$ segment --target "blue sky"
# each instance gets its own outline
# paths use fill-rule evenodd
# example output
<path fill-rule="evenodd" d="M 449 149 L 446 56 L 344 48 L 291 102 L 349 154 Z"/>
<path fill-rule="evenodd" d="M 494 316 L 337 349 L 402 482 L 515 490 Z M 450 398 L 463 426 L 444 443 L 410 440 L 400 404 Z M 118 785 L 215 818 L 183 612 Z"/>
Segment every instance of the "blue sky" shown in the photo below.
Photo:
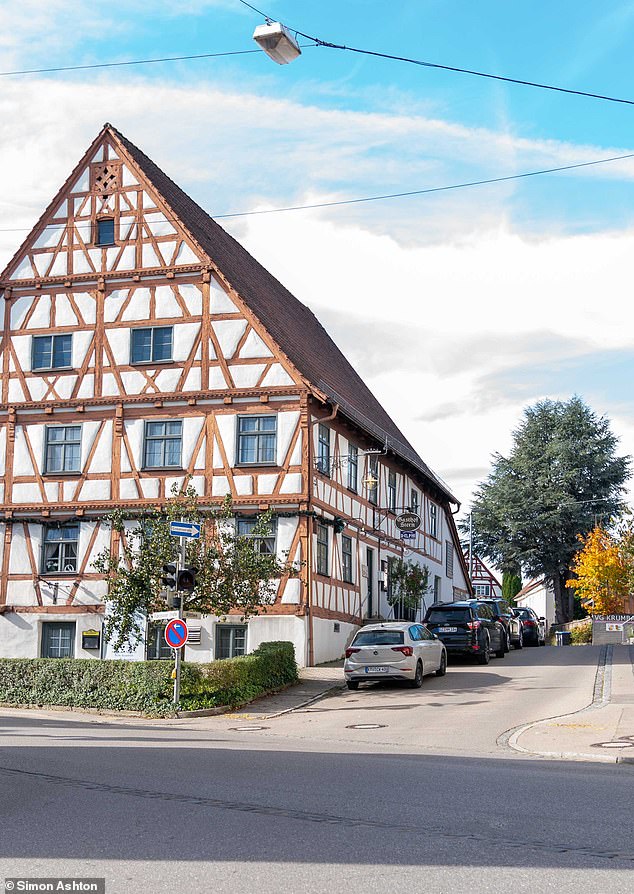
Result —
<path fill-rule="evenodd" d="M 510 435 L 525 405 L 546 396 L 564 398 L 578 392 L 600 413 L 611 415 L 625 452 L 634 453 L 634 409 L 627 384 L 634 374 L 630 261 L 634 236 L 634 160 L 581 171 L 431 196 L 327 210 L 225 221 L 225 225 L 322 319 L 423 456 L 467 503 L 472 487 L 487 470 L 491 453 L 508 449 Z M 262 54 L 100 71 L 3 78 L 0 96 L 0 229 L 0 261 L 3 265 L 106 119 L 122 129 L 207 209 L 220 213 L 439 186 L 634 152 L 633 107 L 547 92 L 323 48 L 306 48 L 300 60 L 278 68 Z M 303 0 L 273 0 L 254 4 L 290 26 L 334 42 L 547 83 L 634 99 L 634 2 L 450 0 Z M 255 48 L 250 36 L 261 18 L 234 0 L 168 2 L 49 0 L 5 0 L 0 9 L 0 69 L 5 70 Z"/>

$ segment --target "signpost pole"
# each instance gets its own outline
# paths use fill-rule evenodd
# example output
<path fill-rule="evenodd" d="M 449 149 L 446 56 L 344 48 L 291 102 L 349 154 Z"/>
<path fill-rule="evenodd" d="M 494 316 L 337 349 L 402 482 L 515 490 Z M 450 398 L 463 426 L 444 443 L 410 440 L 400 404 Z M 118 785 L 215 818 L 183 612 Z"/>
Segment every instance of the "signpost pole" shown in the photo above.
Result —
<path fill-rule="evenodd" d="M 182 648 L 177 648 L 175 658 L 175 674 L 173 700 L 175 705 L 179 704 L 180 694 L 181 660 Z M 179 570 L 184 570 L 186 563 L 186 538 L 181 536 L 179 563 Z M 181 593 L 179 597 L 177 616 L 179 620 L 183 620 L 183 597 Z"/>

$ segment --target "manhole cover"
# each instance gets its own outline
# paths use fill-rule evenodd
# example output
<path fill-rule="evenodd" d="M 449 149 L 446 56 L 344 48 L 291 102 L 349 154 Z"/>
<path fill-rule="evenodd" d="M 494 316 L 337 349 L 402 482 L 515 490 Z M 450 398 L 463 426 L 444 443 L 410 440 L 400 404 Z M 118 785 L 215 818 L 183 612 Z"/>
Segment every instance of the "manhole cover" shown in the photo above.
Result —
<path fill-rule="evenodd" d="M 269 726 L 254 725 L 250 726 L 237 727 L 229 728 L 233 731 L 259 731 L 269 729 Z"/>
<path fill-rule="evenodd" d="M 366 730 L 371 730 L 383 728 L 387 726 L 383 724 L 362 723 L 360 724 L 353 724 L 345 727 L 349 729 Z"/>
<path fill-rule="evenodd" d="M 591 747 L 612 748 L 627 748 L 634 747 L 634 741 L 613 741 L 602 743 L 596 743 Z"/>

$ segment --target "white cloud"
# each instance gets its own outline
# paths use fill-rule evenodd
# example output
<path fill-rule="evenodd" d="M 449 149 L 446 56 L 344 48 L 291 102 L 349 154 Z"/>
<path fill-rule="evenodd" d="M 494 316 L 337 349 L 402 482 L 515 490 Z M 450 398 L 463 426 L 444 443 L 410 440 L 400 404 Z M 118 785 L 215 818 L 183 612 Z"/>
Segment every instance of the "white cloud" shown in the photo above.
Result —
<path fill-rule="evenodd" d="M 466 501 L 478 470 L 487 468 L 492 451 L 505 451 L 524 403 L 545 395 L 543 380 L 531 386 L 530 364 L 583 356 L 599 350 L 632 349 L 630 266 L 632 231 L 571 236 L 546 234 L 533 240 L 518 231 L 508 210 L 512 187 L 505 186 L 474 197 L 473 193 L 447 194 L 432 203 L 417 201 L 378 206 L 246 218 L 230 222 L 231 228 L 253 253 L 303 301 L 328 318 L 340 347 L 353 358 L 379 398 L 421 454 Z M 42 80 L 6 81 L 0 100 L 0 152 L 2 228 L 31 227 L 105 120 L 111 120 L 207 208 L 222 211 L 321 200 L 340 195 L 375 193 L 398 182 L 414 186 L 452 182 L 458 172 L 512 164 L 527 169 L 619 153 L 615 150 L 530 140 L 417 115 L 340 111 L 203 84 L 176 87 L 142 80 L 121 82 L 106 76 L 90 85 Z M 614 419 L 626 452 L 634 452 L 634 420 L 624 405 Z M 624 164 L 613 168 L 587 169 L 583 177 L 632 179 L 634 167 Z M 27 232 L 0 232 L 0 267 L 5 263 Z M 522 377 L 522 394 L 500 394 L 495 385 L 514 370 Z M 596 411 L 604 412 L 612 406 L 610 388 L 603 388 Z M 548 395 L 568 398 L 554 375 Z"/>

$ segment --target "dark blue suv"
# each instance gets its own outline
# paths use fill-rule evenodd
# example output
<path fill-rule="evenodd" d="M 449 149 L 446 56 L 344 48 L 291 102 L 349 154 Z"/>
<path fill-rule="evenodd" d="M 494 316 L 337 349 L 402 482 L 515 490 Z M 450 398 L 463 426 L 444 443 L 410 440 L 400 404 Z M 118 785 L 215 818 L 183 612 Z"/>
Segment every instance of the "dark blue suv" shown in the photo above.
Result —
<path fill-rule="evenodd" d="M 472 655 L 481 664 L 488 664 L 491 652 L 502 659 L 506 652 L 506 630 L 490 606 L 477 600 L 465 601 L 433 604 L 426 612 L 424 623 L 445 645 L 448 655 Z"/>

